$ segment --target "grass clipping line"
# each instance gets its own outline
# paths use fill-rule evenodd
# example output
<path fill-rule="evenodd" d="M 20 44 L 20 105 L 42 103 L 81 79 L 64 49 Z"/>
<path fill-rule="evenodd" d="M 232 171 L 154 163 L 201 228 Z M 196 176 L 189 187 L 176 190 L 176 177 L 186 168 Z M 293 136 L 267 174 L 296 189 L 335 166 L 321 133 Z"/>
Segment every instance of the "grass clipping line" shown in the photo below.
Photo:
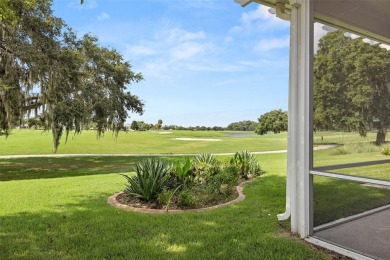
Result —
<path fill-rule="evenodd" d="M 200 212 L 212 210 L 222 207 L 237 203 L 245 199 L 245 195 L 244 195 L 242 186 L 249 181 L 248 181 L 240 183 L 237 187 L 236 185 L 236 189 L 238 193 L 238 197 L 235 199 L 231 201 L 225 203 L 212 206 L 204 208 L 193 209 L 173 210 L 159 209 L 139 208 L 123 204 L 117 201 L 117 199 L 116 199 L 118 195 L 123 194 L 123 192 L 119 192 L 114 194 L 108 198 L 107 203 L 117 208 L 123 209 L 127 211 L 138 212 L 151 213 L 156 214 L 173 213 L 196 212 Z"/>

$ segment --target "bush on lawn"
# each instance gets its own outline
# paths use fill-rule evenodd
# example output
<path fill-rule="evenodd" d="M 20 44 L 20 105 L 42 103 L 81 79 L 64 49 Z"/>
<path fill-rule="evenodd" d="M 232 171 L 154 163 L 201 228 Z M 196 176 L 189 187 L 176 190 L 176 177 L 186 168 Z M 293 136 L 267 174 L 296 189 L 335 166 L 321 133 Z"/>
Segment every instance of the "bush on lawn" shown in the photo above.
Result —
<path fill-rule="evenodd" d="M 383 148 L 381 152 L 383 155 L 390 155 L 390 147 L 386 147 L 388 148 Z"/>

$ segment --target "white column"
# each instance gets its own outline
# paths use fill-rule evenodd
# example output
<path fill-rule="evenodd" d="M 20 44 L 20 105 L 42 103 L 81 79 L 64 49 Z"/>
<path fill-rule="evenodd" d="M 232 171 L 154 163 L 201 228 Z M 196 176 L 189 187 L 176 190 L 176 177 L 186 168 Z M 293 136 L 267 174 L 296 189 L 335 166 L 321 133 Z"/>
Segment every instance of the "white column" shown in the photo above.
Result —
<path fill-rule="evenodd" d="M 302 237 L 306 237 L 311 234 L 312 223 L 312 178 L 309 173 L 312 162 L 312 130 L 311 126 L 312 106 L 312 75 L 313 53 L 313 0 L 290 0 L 291 10 L 290 74 L 289 99 L 288 160 L 287 185 L 287 198 L 290 202 L 291 220 L 291 231 L 299 233 Z"/>

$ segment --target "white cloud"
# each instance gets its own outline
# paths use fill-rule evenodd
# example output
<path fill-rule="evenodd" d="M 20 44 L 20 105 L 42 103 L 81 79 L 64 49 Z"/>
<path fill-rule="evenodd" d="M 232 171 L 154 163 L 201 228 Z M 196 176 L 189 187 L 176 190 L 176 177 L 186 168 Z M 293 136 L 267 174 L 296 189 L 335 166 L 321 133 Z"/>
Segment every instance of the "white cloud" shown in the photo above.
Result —
<path fill-rule="evenodd" d="M 252 33 L 255 31 L 277 30 L 284 29 L 289 26 L 289 22 L 278 18 L 275 15 L 268 12 L 268 7 L 262 5 L 258 5 L 258 7 L 254 10 L 242 13 L 239 25 L 234 26 L 230 30 L 231 33 Z"/>
<path fill-rule="evenodd" d="M 314 53 L 317 53 L 319 40 L 329 32 L 330 31 L 325 30 L 323 24 L 319 23 L 315 22 L 317 23 L 314 23 L 314 35 L 313 39 L 314 43 Z"/>
<path fill-rule="evenodd" d="M 143 40 L 133 45 L 127 44 L 125 57 L 134 60 L 142 64 L 140 69 L 146 77 L 154 77 L 166 80 L 181 77 L 185 71 L 195 71 L 204 66 L 208 59 L 216 53 L 215 44 L 207 38 L 206 34 L 202 31 L 189 31 L 178 28 L 173 28 L 169 29 L 165 29 L 155 34 L 152 39 L 147 40 Z"/>
<path fill-rule="evenodd" d="M 106 20 L 110 18 L 110 15 L 104 12 L 103 12 L 98 16 L 98 20 L 101 21 Z"/>
<path fill-rule="evenodd" d="M 228 72 L 232 73 L 235 72 L 244 71 L 244 67 L 239 64 L 227 64 L 219 62 L 211 61 L 206 61 L 206 62 L 195 64 L 188 64 L 188 68 L 192 71 L 214 72 Z"/>
<path fill-rule="evenodd" d="M 141 45 L 126 45 L 126 53 L 128 53 L 130 55 L 143 56 L 147 56 L 154 55 L 156 52 L 151 48 Z"/>
<path fill-rule="evenodd" d="M 83 4 L 82 3 L 81 5 L 79 0 L 72 0 L 72 1 L 68 3 L 67 7 L 69 8 L 73 8 L 77 9 L 82 10 L 94 9 L 98 7 L 98 3 L 97 5 L 96 0 L 85 0 Z"/>
<path fill-rule="evenodd" d="M 233 42 L 233 37 L 229 36 L 227 36 L 226 38 L 225 36 L 224 43 L 229 43 Z"/>
<path fill-rule="evenodd" d="M 175 60 L 182 60 L 189 59 L 194 57 L 203 55 L 209 51 L 212 50 L 214 45 L 211 43 L 187 42 L 185 42 L 181 44 L 172 48 L 171 51 L 171 57 Z"/>
<path fill-rule="evenodd" d="M 260 40 L 256 45 L 255 44 L 254 51 L 258 52 L 269 51 L 274 49 L 278 49 L 288 47 L 290 42 L 289 37 L 285 37 L 287 38 L 276 38 L 264 39 Z"/>
<path fill-rule="evenodd" d="M 173 28 L 175 29 L 165 30 L 160 32 L 155 35 L 155 38 L 161 40 L 171 43 L 184 42 L 188 41 L 205 39 L 205 34 L 203 31 L 193 32 L 186 31 L 179 28 Z"/>

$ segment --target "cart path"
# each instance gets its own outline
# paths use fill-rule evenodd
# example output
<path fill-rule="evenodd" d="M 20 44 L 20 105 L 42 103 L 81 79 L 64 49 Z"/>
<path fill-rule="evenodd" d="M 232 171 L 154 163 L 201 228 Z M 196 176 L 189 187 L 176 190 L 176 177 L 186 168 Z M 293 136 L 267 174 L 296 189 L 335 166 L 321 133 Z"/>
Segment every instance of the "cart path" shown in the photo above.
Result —
<path fill-rule="evenodd" d="M 152 156 L 159 157 L 164 157 L 187 156 L 194 156 L 199 153 L 194 154 L 40 154 L 28 155 L 30 154 L 24 155 L 4 155 L 0 156 L 0 159 L 28 158 L 39 158 L 44 157 L 51 158 L 74 157 L 116 157 L 114 156 L 121 157 L 154 157 Z M 255 155 L 264 154 L 270 154 L 287 153 L 287 150 L 277 150 L 273 151 L 250 152 Z M 314 150 L 320 150 L 329 149 L 337 146 L 335 145 L 320 145 L 315 147 L 314 146 Z M 212 155 L 220 156 L 229 155 L 233 155 L 236 153 L 212 153 Z"/>

